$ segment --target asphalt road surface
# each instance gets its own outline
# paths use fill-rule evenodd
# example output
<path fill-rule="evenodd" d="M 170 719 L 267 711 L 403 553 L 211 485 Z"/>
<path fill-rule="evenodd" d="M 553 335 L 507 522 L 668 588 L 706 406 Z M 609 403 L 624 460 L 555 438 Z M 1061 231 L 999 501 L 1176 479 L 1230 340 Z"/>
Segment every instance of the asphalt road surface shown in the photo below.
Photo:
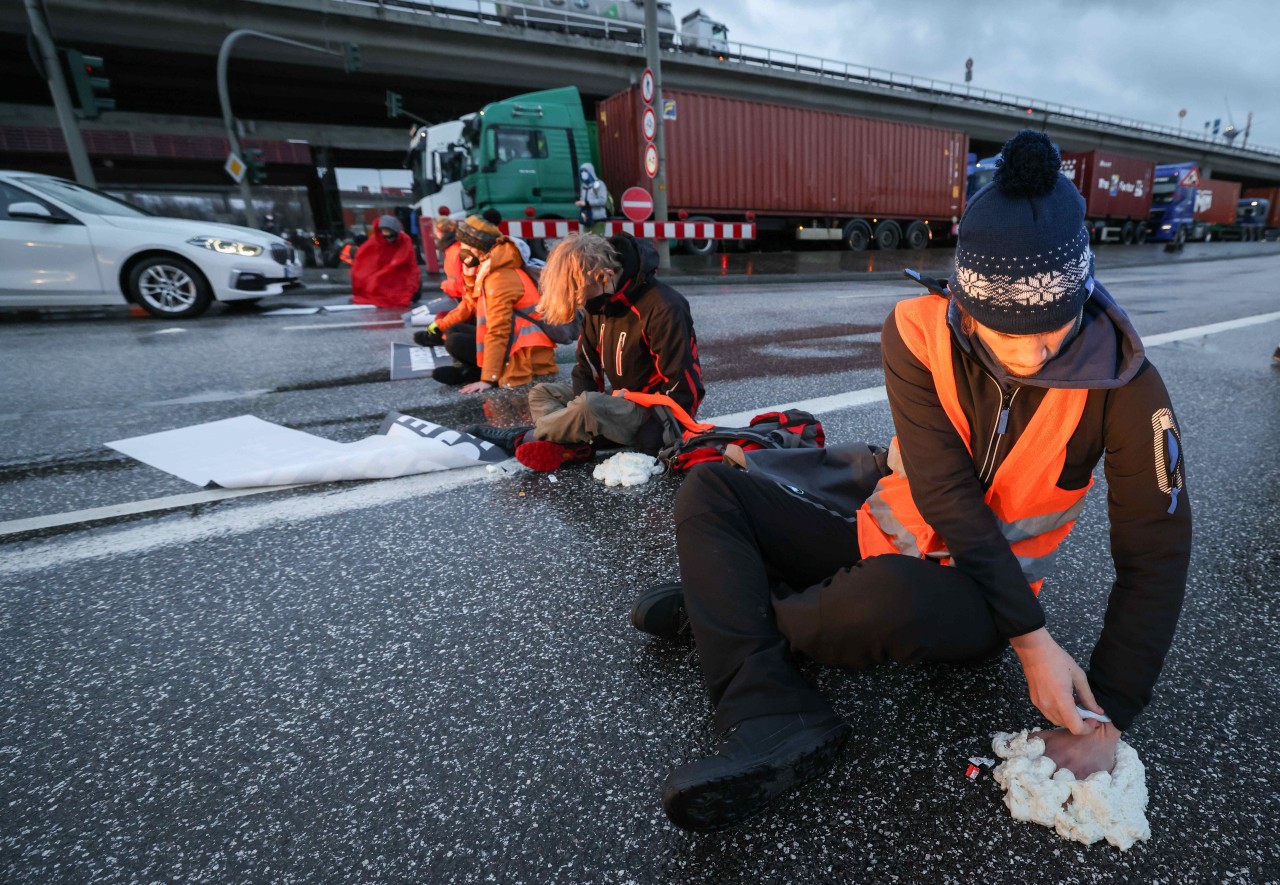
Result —
<path fill-rule="evenodd" d="M 476 469 L 374 482 L 334 484 L 222 499 L 103 447 L 110 440 L 247 414 L 344 442 L 370 435 L 391 409 L 450 426 L 483 419 L 484 404 L 427 381 L 387 381 L 388 343 L 408 340 L 394 315 L 267 316 L 224 310 L 185 324 L 132 319 L 117 311 L 0 318 L 0 615 L 0 881 L 28 883 L 221 882 L 1280 882 L 1280 597 L 1280 412 L 1273 352 L 1280 337 L 1280 253 L 1274 243 L 1228 261 L 1100 262 L 1100 277 L 1132 315 L 1170 389 L 1182 429 L 1197 542 L 1182 622 L 1152 706 L 1127 736 L 1146 766 L 1152 839 L 1123 853 L 1101 842 L 1088 848 L 1009 817 L 989 770 L 967 780 L 968 756 L 989 756 L 992 732 L 1041 726 L 1012 653 L 977 668 L 889 666 L 866 672 L 810 671 L 855 729 L 853 747 L 830 776 L 780 801 L 747 826 L 714 835 L 689 835 L 665 821 L 658 794 L 667 770 L 714 745 L 694 652 L 634 633 L 626 619 L 635 592 L 676 572 L 670 512 L 679 477 L 663 476 L 635 489 L 607 489 L 582 465 L 549 475 Z M 818 399 L 829 442 L 888 441 L 892 430 L 880 387 L 878 327 L 895 302 L 919 291 L 895 280 L 743 283 L 735 278 L 688 287 L 709 386 L 703 419 Z M 1082 661 L 1093 647 L 1110 582 L 1102 476 L 1042 598 L 1054 637 Z M 488 410 L 502 420 L 519 420 L 519 403 L 499 397 Z M 338 302 L 337 295 L 308 295 L 293 303 Z"/>

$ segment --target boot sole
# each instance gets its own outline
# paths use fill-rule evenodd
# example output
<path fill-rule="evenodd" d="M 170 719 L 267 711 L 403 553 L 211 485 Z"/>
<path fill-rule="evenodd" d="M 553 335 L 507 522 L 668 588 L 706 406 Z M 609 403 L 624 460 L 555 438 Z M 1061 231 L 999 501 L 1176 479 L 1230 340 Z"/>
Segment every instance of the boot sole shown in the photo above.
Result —
<path fill-rule="evenodd" d="M 777 758 L 763 759 L 753 766 L 707 778 L 683 785 L 669 781 L 664 790 L 663 807 L 671 821 L 685 830 L 714 831 L 734 826 L 760 813 L 778 796 L 815 779 L 831 769 L 847 745 L 851 731 L 847 724 L 841 723 L 820 736 L 816 744 L 781 749 Z"/>

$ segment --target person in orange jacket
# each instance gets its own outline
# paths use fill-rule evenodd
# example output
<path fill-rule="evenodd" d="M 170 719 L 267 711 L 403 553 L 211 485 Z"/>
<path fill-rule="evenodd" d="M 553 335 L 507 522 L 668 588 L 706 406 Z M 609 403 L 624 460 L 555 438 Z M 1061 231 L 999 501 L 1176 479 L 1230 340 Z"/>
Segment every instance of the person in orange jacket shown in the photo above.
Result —
<path fill-rule="evenodd" d="M 1060 156 L 1045 133 L 1025 129 L 1005 144 L 995 180 L 972 197 L 959 224 L 954 274 L 927 295 L 898 302 L 880 334 L 887 394 L 896 434 L 888 451 L 863 445 L 820 449 L 821 461 L 744 456 L 749 471 L 725 464 L 702 464 L 690 471 L 674 504 L 680 581 L 646 590 L 632 607 L 632 625 L 657 637 L 676 638 L 690 625 L 721 738 L 715 754 L 672 769 L 663 787 L 662 806 L 675 825 L 694 830 L 721 829 L 760 813 L 770 800 L 832 768 L 852 729 L 795 665 L 793 653 L 830 666 L 862 670 L 887 661 L 965 663 L 988 659 L 1013 646 L 1032 702 L 1056 730 L 1038 732 L 1048 758 L 1080 779 L 1114 767 L 1118 740 L 1149 704 L 1178 623 L 1190 560 L 1192 518 L 1183 465 L 1182 439 L 1166 388 L 1128 317 L 1096 279 L 1082 196 L 1060 169 Z M 1103 624 L 1086 671 L 1054 640 L 1037 594 L 1084 502 L 1099 460 L 1104 463 L 1114 578 Z"/>
<path fill-rule="evenodd" d="M 396 309 L 407 309 L 420 290 L 421 276 L 412 239 L 403 232 L 402 224 L 394 215 L 383 215 L 375 223 L 373 233 L 357 252 L 352 269 L 352 302 L 358 304 L 371 304 L 381 308 Z"/>
<path fill-rule="evenodd" d="M 461 394 L 480 393 L 497 387 L 514 388 L 557 373 L 553 343 L 536 323 L 520 314 L 532 314 L 540 298 L 537 287 L 527 272 L 518 247 L 495 226 L 479 216 L 471 216 L 457 226 L 455 233 L 461 244 L 462 268 L 475 272 L 470 292 L 448 315 L 414 336 L 415 342 L 426 345 L 443 343 L 455 364 L 434 369 L 433 378 L 442 383 L 461 386 Z"/>
<path fill-rule="evenodd" d="M 442 215 L 435 218 L 433 225 L 436 246 L 442 257 L 443 270 L 447 278 L 440 283 L 441 290 L 448 296 L 456 301 L 461 301 L 465 293 L 461 252 L 462 247 L 456 236 L 457 223 L 452 217 Z"/>

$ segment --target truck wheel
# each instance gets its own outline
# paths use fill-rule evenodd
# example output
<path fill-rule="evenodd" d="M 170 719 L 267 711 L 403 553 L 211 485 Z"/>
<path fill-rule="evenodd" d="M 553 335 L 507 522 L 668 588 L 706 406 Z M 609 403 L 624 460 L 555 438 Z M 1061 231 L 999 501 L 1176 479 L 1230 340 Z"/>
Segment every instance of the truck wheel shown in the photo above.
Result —
<path fill-rule="evenodd" d="M 688 254 L 704 256 L 714 254 L 718 249 L 719 241 L 714 239 L 695 240 L 687 239 L 680 241 L 681 248 Z M 685 220 L 689 223 L 713 223 L 714 219 L 703 216 L 692 216 Z"/>
<path fill-rule="evenodd" d="M 930 239 L 930 232 L 928 226 L 920 221 L 914 221 L 907 228 L 905 234 L 905 242 L 907 247 L 913 250 L 918 250 L 926 248 Z"/>
<path fill-rule="evenodd" d="M 845 227 L 842 234 L 842 238 L 845 244 L 851 251 L 858 252 L 864 251 L 870 244 L 872 233 L 870 226 L 864 221 L 859 219 L 849 222 Z"/>
<path fill-rule="evenodd" d="M 1173 238 L 1173 243 L 1180 246 L 1186 242 L 1187 236 L 1186 226 L 1179 226 Z"/>
<path fill-rule="evenodd" d="M 1134 221 L 1125 221 L 1121 229 L 1120 239 L 1122 244 L 1127 245 L 1133 245 L 1136 241 Z"/>
<path fill-rule="evenodd" d="M 882 250 L 891 250 L 897 248 L 902 238 L 901 229 L 895 221 L 886 220 L 879 223 L 875 230 L 875 238 L 878 248 Z"/>
<path fill-rule="evenodd" d="M 132 267 L 128 275 L 127 284 L 130 300 L 140 305 L 153 316 L 166 319 L 191 318 L 204 313 L 213 301 L 212 291 L 207 281 L 196 267 L 178 256 L 162 254 L 144 259 Z"/>
<path fill-rule="evenodd" d="M 1147 241 L 1149 234 L 1149 230 L 1147 224 L 1143 222 L 1135 222 L 1135 244 L 1142 244 Z"/>

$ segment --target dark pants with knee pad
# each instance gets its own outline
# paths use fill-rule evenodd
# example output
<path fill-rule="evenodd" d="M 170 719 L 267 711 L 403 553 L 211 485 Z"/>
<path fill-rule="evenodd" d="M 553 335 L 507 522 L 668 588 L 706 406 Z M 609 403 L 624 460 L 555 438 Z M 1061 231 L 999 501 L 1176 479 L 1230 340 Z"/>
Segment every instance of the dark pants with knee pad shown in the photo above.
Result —
<path fill-rule="evenodd" d="M 1003 646 L 980 588 L 959 569 L 900 554 L 860 559 L 855 522 L 817 506 L 770 480 L 723 464 L 701 465 L 690 472 L 676 500 L 677 544 L 686 605 L 719 729 L 726 729 L 749 717 L 796 712 L 829 712 L 830 704 L 801 676 L 790 655 L 793 650 L 826 665 L 863 669 L 887 660 L 903 662 L 966 662 L 988 656 Z"/>

